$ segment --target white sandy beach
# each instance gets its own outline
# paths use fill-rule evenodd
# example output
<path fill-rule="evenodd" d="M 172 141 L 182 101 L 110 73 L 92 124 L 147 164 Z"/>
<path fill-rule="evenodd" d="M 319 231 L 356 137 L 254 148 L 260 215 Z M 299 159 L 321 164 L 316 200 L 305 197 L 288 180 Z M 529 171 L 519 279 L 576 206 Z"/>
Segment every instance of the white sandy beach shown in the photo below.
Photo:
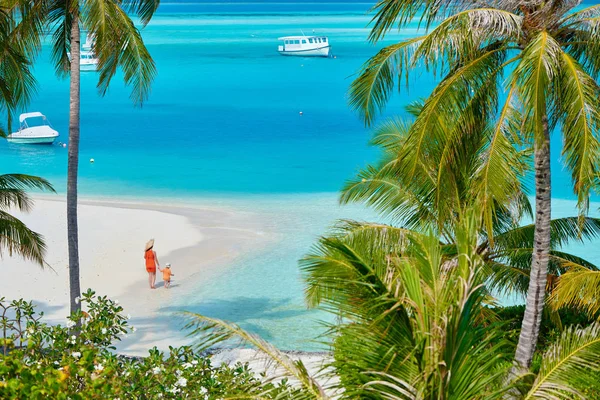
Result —
<path fill-rule="evenodd" d="M 79 208 L 81 275 L 81 290 L 91 288 L 98 293 L 119 300 L 126 312 L 132 316 L 130 323 L 138 329 L 120 344 L 119 350 L 128 354 L 143 355 L 155 345 L 162 349 L 188 343 L 175 318 L 159 309 L 169 307 L 175 297 L 185 296 L 199 282 L 207 281 L 211 274 L 227 267 L 227 262 L 249 250 L 259 248 L 268 242 L 269 235 L 264 234 L 261 222 L 251 214 L 223 208 L 190 208 L 148 204 L 136 204 L 120 202 L 81 201 Z M 34 210 L 29 214 L 14 213 L 32 229 L 44 235 L 48 246 L 47 261 L 52 268 L 43 269 L 32 263 L 16 258 L 5 257 L 0 261 L 3 275 L 0 285 L 0 295 L 10 299 L 22 298 L 34 301 L 46 314 L 46 319 L 55 323 L 64 323 L 68 312 L 68 267 L 66 223 L 66 205 L 62 196 L 52 200 L 46 197 L 36 199 Z M 149 290 L 143 256 L 143 246 L 149 238 L 156 238 L 155 248 L 161 263 L 171 262 L 174 275 L 172 289 L 162 288 L 162 277 L 158 273 L 156 290 Z"/>

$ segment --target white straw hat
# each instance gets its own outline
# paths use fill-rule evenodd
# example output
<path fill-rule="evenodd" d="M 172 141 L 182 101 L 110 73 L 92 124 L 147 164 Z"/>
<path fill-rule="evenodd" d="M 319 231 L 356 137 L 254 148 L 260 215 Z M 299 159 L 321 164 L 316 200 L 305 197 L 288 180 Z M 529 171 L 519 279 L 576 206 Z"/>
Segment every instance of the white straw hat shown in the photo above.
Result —
<path fill-rule="evenodd" d="M 150 249 L 154 246 L 154 239 L 150 239 L 146 244 L 145 249 L 145 251 L 148 251 Z"/>

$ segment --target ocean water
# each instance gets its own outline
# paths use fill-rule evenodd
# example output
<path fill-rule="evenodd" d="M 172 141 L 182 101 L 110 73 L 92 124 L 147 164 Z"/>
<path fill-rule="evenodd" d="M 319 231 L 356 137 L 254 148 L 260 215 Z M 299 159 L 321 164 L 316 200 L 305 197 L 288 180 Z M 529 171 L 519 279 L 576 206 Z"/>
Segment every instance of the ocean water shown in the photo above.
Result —
<path fill-rule="evenodd" d="M 358 68 L 383 45 L 415 35 L 417 24 L 391 33 L 384 42 L 374 45 L 367 42 L 370 3 L 357 1 L 280 1 L 254 2 L 189 2 L 163 3 L 151 23 L 142 32 L 159 71 L 150 98 L 141 108 L 133 105 L 119 75 L 115 79 L 107 95 L 101 98 L 96 91 L 97 75 L 92 72 L 82 73 L 80 190 L 83 196 L 174 200 L 192 203 L 220 203 L 269 215 L 280 239 L 275 247 L 237 259 L 218 279 L 200 284 L 194 296 L 175 300 L 178 306 L 233 321 L 286 349 L 314 349 L 312 341 L 322 330 L 317 321 L 325 317 L 320 312 L 306 311 L 297 261 L 337 218 L 373 219 L 375 215 L 356 207 L 341 209 L 336 204 L 336 191 L 362 166 L 377 159 L 377 152 L 367 145 L 371 132 L 347 106 L 347 90 Z M 28 173 L 47 177 L 61 193 L 65 191 L 67 150 L 57 146 L 42 147 L 13 145 L 0 141 L 0 171 Z M 68 81 L 55 78 L 49 48 L 46 44 L 34 68 L 39 84 L 38 92 L 27 111 L 42 111 L 61 134 L 60 141 L 67 141 L 68 111 Z M 283 57 L 277 54 L 278 37 L 306 32 L 329 36 L 335 59 Z M 560 164 L 561 137 L 553 136 L 553 194 L 557 201 L 554 215 L 573 215 L 575 211 L 569 175 Z M 430 93 L 435 79 L 423 72 L 411 86 L 394 97 L 385 114 L 403 114 L 404 104 Z M 573 250 L 600 262 L 600 254 L 575 246 Z"/>

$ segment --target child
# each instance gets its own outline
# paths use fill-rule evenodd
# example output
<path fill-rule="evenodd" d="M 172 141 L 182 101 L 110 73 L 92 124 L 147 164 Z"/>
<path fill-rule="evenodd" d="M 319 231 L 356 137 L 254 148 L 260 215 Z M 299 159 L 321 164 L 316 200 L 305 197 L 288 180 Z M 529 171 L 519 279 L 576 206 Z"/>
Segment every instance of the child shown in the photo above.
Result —
<path fill-rule="evenodd" d="M 166 288 L 170 288 L 171 278 L 171 276 L 174 276 L 171 271 L 171 265 L 170 263 L 166 263 L 164 268 L 162 270 L 164 283 L 164 287 Z"/>

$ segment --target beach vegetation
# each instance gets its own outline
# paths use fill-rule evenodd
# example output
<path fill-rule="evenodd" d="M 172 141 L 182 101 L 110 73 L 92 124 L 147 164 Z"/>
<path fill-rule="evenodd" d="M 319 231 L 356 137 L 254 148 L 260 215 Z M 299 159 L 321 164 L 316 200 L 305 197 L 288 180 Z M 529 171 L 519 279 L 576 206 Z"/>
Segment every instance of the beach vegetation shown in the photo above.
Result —
<path fill-rule="evenodd" d="M 231 398 L 245 398 L 259 390 L 263 399 L 294 399 L 299 390 L 290 388 L 285 380 L 265 385 L 243 364 L 212 366 L 209 357 L 193 351 L 190 347 L 170 348 L 166 353 L 152 348 L 146 357 L 129 357 L 116 354 L 114 344 L 127 336 L 135 333 L 118 302 L 88 290 L 77 300 L 83 307 L 69 316 L 63 324 L 50 325 L 44 321 L 43 312 L 37 312 L 33 303 L 21 300 L 9 301 L 0 297 L 0 399 L 43 399 L 173 399 L 190 398 L 208 400 Z M 82 321 L 77 337 L 72 331 L 78 321 Z"/>
<path fill-rule="evenodd" d="M 512 146 L 533 152 L 533 178 L 535 185 L 535 227 L 526 310 L 515 358 L 517 365 L 525 370 L 529 367 L 534 353 L 544 308 L 552 239 L 551 212 L 550 133 L 556 130 L 563 136 L 562 158 L 565 168 L 570 171 L 581 215 L 587 214 L 590 193 L 596 190 L 600 161 L 600 144 L 597 135 L 600 124 L 600 106 L 597 101 L 600 89 L 596 81 L 600 72 L 598 21 L 600 7 L 596 5 L 578 10 L 579 1 L 566 2 L 557 0 L 545 2 L 510 1 L 489 3 L 382 0 L 375 7 L 370 40 L 377 43 L 394 27 L 402 28 L 415 21 L 427 29 L 423 35 L 385 47 L 365 63 L 350 91 L 350 103 L 361 115 L 367 124 L 372 123 L 377 112 L 385 107 L 396 84 L 404 80 L 409 82 L 412 71 L 427 69 L 439 76 L 439 83 L 425 102 L 409 133 L 410 152 L 402 155 L 407 161 L 400 172 L 409 179 L 419 180 L 418 169 L 431 148 L 459 140 L 456 136 L 446 136 L 447 129 L 478 117 L 479 108 L 469 106 L 474 100 L 484 105 L 481 112 L 489 112 L 493 118 L 492 143 L 487 152 L 498 155 L 490 171 L 502 177 L 511 169 L 503 163 L 511 161 Z"/>
<path fill-rule="evenodd" d="M 17 255 L 32 261 L 41 266 L 45 266 L 46 243 L 43 237 L 29 228 L 20 220 L 12 215 L 10 211 L 17 210 L 21 212 L 30 212 L 33 206 L 33 201 L 27 191 L 31 189 L 45 191 L 54 192 L 52 185 L 43 178 L 22 174 L 2 174 L 0 178 L 0 258 L 5 254 L 9 256 Z"/>
<path fill-rule="evenodd" d="M 384 243 L 365 239 L 332 237 L 325 243 L 336 258 L 329 261 L 339 266 L 322 270 L 331 274 L 318 280 L 329 283 L 315 288 L 309 280 L 307 298 L 339 317 L 330 327 L 328 336 L 332 341 L 333 359 L 314 380 L 297 379 L 313 398 L 424 399 L 492 399 L 496 398 L 537 399 L 545 398 L 564 399 L 586 398 L 600 389 L 600 325 L 595 323 L 565 327 L 547 345 L 534 368 L 517 375 L 511 373 L 516 342 L 507 317 L 504 321 L 494 307 L 496 300 L 487 287 L 486 262 L 478 251 L 481 215 L 479 210 L 465 212 L 454 228 L 453 252 L 433 234 L 390 230 L 379 235 L 388 235 Z M 239 328 L 197 316 L 196 323 L 208 331 L 195 331 L 201 342 L 212 343 L 238 334 Z M 385 247 L 394 242 L 399 243 L 396 248 Z M 296 363 L 300 371 L 306 371 L 302 364 Z M 261 343 L 253 340 L 252 344 L 260 348 Z M 311 266 L 304 269 L 312 276 Z M 273 362 L 281 362 L 279 356 L 273 358 Z"/>

